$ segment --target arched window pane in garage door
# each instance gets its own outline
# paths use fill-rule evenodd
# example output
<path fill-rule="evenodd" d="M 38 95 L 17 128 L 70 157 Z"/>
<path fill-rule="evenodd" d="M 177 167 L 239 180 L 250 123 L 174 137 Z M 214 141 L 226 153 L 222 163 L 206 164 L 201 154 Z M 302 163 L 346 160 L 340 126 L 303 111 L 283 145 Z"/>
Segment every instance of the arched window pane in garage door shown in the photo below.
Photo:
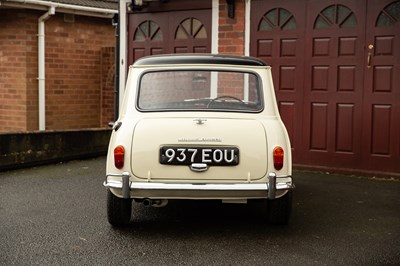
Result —
<path fill-rule="evenodd" d="M 357 20 L 353 12 L 347 7 L 343 5 L 331 5 L 320 12 L 314 24 L 314 28 L 317 29 L 329 28 L 333 26 L 333 25 L 337 25 L 341 28 L 355 27 L 357 24 Z"/>
<path fill-rule="evenodd" d="M 190 38 L 199 39 L 206 39 L 207 37 L 207 33 L 204 26 L 201 22 L 201 21 L 195 18 L 191 17 L 182 21 L 179 25 L 176 32 L 175 38 L 178 39 L 186 39 Z"/>
<path fill-rule="evenodd" d="M 400 0 L 389 5 L 382 10 L 379 15 L 376 24 L 377 28 L 378 27 L 394 26 L 399 20 L 400 22 Z"/>
<path fill-rule="evenodd" d="M 158 24 L 153 21 L 149 20 L 146 20 L 139 25 L 135 31 L 134 37 L 134 41 L 138 41 L 153 40 L 162 41 L 163 37 L 162 33 Z"/>
<path fill-rule="evenodd" d="M 265 13 L 265 14 L 262 18 L 259 24 L 258 30 L 260 31 L 267 30 L 271 30 L 274 28 L 278 28 L 282 30 L 285 30 L 296 29 L 296 21 L 293 15 L 287 10 L 283 8 L 275 8 Z"/>

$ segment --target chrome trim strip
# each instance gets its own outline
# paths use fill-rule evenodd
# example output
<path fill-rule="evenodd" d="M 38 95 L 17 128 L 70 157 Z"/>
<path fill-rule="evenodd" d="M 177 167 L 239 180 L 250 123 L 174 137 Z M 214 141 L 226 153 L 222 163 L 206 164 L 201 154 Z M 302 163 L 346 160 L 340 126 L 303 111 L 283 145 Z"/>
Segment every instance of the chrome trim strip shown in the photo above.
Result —
<path fill-rule="evenodd" d="M 244 190 L 267 190 L 269 186 L 265 183 L 253 184 L 195 184 L 163 183 L 158 183 L 136 182 L 131 182 L 130 187 L 131 189 L 156 190 L 239 190 L 237 191 Z M 121 181 L 109 181 L 104 183 L 105 187 L 117 188 L 121 189 L 123 186 Z"/>
<path fill-rule="evenodd" d="M 265 183 L 241 184 L 190 184 L 168 183 L 158 183 L 136 182 L 131 182 L 130 189 L 140 189 L 147 190 L 145 189 L 154 190 L 221 190 L 219 191 L 228 190 L 238 191 L 255 190 L 263 190 L 268 191 L 269 184 Z M 289 190 L 294 188 L 294 185 L 290 182 L 282 182 L 276 184 L 276 190 Z M 109 181 L 102 184 L 106 187 L 122 189 L 123 186 L 121 181 Z"/>
<path fill-rule="evenodd" d="M 127 196 L 126 188 L 133 190 L 137 189 L 138 190 L 193 190 L 204 191 L 208 190 L 213 191 L 252 191 L 256 190 L 261 191 L 268 191 L 268 195 L 274 197 L 276 191 L 281 190 L 289 190 L 294 189 L 294 185 L 292 181 L 286 182 L 275 182 L 275 189 L 268 189 L 271 187 L 271 183 L 247 183 L 237 184 L 239 183 L 231 184 L 212 184 L 180 183 L 172 183 L 150 182 L 129 182 L 129 185 L 125 182 L 117 180 L 112 180 L 108 181 L 108 176 L 117 176 L 122 177 L 126 180 L 127 173 L 123 173 L 122 175 L 112 174 L 107 175 L 106 181 L 102 184 L 106 187 L 112 188 L 123 189 L 123 197 Z M 292 179 L 291 176 L 281 176 L 275 178 L 288 178 Z"/>

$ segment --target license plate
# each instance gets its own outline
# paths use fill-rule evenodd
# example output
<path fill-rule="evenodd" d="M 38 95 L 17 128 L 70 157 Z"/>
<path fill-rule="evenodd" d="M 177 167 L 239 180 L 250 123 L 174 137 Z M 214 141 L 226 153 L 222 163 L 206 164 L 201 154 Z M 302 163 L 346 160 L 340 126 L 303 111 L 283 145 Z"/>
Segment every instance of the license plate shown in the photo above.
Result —
<path fill-rule="evenodd" d="M 194 163 L 201 163 L 206 164 L 209 166 L 233 166 L 239 164 L 239 149 L 232 147 L 177 147 L 163 146 L 160 150 L 160 164 L 181 165 L 190 165 Z"/>

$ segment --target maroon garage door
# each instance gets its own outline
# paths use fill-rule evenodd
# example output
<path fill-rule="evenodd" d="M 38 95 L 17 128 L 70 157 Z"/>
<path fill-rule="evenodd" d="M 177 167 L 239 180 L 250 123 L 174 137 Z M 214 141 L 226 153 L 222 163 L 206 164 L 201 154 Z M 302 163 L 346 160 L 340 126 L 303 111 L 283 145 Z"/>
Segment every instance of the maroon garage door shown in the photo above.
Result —
<path fill-rule="evenodd" d="M 129 23 L 128 42 L 128 64 L 131 64 L 141 57 L 149 55 L 160 54 L 185 53 L 209 53 L 211 50 L 211 8 L 192 10 L 145 13 L 135 13 L 128 16 Z"/>
<path fill-rule="evenodd" d="M 400 1 L 386 0 L 344 0 L 340 1 L 316 0 L 303 1 L 285 0 L 258 1 L 253 0 L 251 10 L 251 55 L 259 57 L 272 65 L 276 92 L 282 117 L 288 129 L 293 145 L 294 163 L 342 169 L 355 169 L 359 171 L 390 172 L 399 174 L 400 170 L 400 9 Z"/>

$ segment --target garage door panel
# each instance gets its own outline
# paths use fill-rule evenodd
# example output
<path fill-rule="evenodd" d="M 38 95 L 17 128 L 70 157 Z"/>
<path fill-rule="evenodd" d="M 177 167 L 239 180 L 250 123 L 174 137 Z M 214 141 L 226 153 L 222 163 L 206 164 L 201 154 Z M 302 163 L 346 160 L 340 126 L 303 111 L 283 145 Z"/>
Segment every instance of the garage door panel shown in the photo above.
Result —
<path fill-rule="evenodd" d="M 354 65 L 351 66 L 348 65 L 344 66 L 338 66 L 338 76 L 337 91 L 340 92 L 354 92 L 356 88 L 356 66 Z"/>
<path fill-rule="evenodd" d="M 189 51 L 188 52 L 188 47 L 175 47 L 174 49 L 174 53 L 188 53 Z"/>
<path fill-rule="evenodd" d="M 394 53 L 394 37 L 393 35 L 391 36 L 377 36 L 375 37 L 375 41 L 374 56 L 392 56 Z"/>
<path fill-rule="evenodd" d="M 207 47 L 203 46 L 194 46 L 193 51 L 194 49 L 194 53 L 206 53 L 207 51 Z"/>
<path fill-rule="evenodd" d="M 355 56 L 356 54 L 357 41 L 357 37 L 340 37 L 339 40 L 339 51 L 338 55 L 341 56 Z"/>
<path fill-rule="evenodd" d="M 295 102 L 279 102 L 279 109 L 281 117 L 285 125 L 289 135 L 290 139 L 294 139 L 295 137 L 295 129 L 296 107 Z M 292 143 L 292 148 L 294 149 L 296 148 L 294 143 Z"/>
<path fill-rule="evenodd" d="M 322 65 L 315 65 L 317 66 L 312 66 L 312 85 L 311 87 L 312 91 L 328 91 L 329 78 L 330 66 L 328 65 L 320 66 Z"/>
<path fill-rule="evenodd" d="M 146 52 L 144 48 L 135 48 L 137 49 L 133 49 L 133 56 L 132 60 L 133 62 L 140 58 L 145 56 L 146 54 Z"/>
<path fill-rule="evenodd" d="M 354 153 L 354 144 L 355 136 L 354 132 L 355 118 L 355 105 L 351 104 L 339 103 L 337 106 L 337 111 L 336 118 L 337 116 L 336 133 L 336 152 Z"/>
<path fill-rule="evenodd" d="M 257 51 L 258 58 L 259 57 L 271 57 L 272 55 L 272 48 L 273 44 L 271 39 L 261 39 L 263 40 L 258 40 Z"/>
<path fill-rule="evenodd" d="M 296 46 L 297 40 L 295 39 L 281 39 L 280 50 L 280 56 L 283 57 L 295 57 L 296 55 Z"/>
<path fill-rule="evenodd" d="M 393 88 L 393 83 L 394 79 L 393 72 L 393 66 L 374 66 L 373 71 L 373 92 L 388 93 L 392 92 Z"/>
<path fill-rule="evenodd" d="M 310 138 L 310 143 L 309 150 L 322 151 L 327 151 L 328 145 L 327 135 L 328 131 L 328 103 L 311 103 L 311 125 L 310 129 L 311 133 L 309 134 Z"/>
<path fill-rule="evenodd" d="M 392 105 L 372 105 L 372 131 L 371 148 L 372 146 L 371 154 L 375 155 L 384 156 L 388 156 L 391 154 L 390 149 L 390 129 L 391 121 Z"/>
<path fill-rule="evenodd" d="M 164 49 L 162 48 L 151 48 L 150 51 L 151 51 L 150 54 L 153 55 L 162 54 L 164 53 Z"/>
<path fill-rule="evenodd" d="M 315 38 L 313 39 L 312 54 L 314 56 L 328 56 L 330 55 L 331 39 L 332 38 L 325 37 L 321 38 L 320 36 L 319 38 Z"/>
<path fill-rule="evenodd" d="M 296 82 L 295 83 L 296 70 L 296 66 L 280 66 L 279 80 L 280 82 L 279 90 L 284 91 L 294 91 Z"/>

